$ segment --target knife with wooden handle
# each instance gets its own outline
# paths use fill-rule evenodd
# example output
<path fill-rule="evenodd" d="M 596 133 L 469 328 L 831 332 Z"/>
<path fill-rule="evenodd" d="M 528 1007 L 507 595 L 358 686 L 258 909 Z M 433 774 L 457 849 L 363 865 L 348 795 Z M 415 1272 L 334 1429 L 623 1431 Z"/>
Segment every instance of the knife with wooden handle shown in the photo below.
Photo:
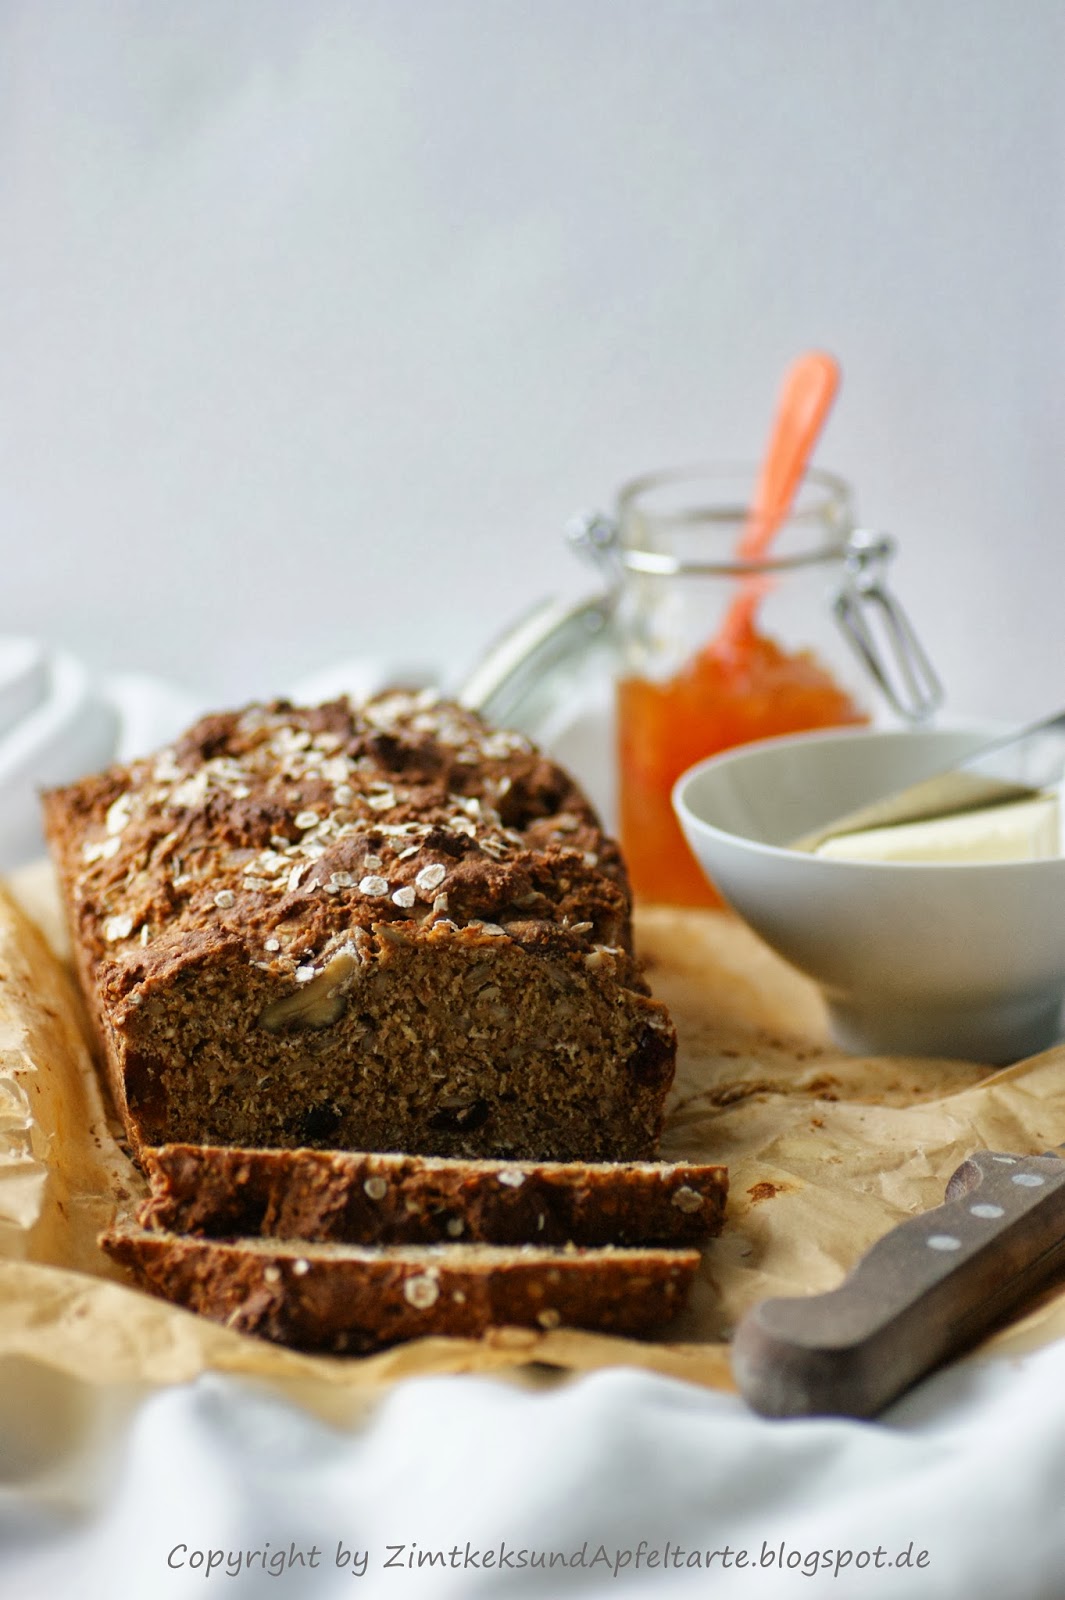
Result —
<path fill-rule="evenodd" d="M 872 1417 L 930 1369 L 969 1345 L 1065 1266 L 1065 1160 L 1060 1153 L 1029 1156 L 982 1151 L 967 1159 L 948 1180 L 945 1204 L 900 1224 L 873 1245 L 838 1289 L 816 1296 L 768 1299 L 753 1306 L 739 1323 L 732 1348 L 732 1368 L 739 1390 L 756 1411 L 775 1417 L 825 1415 Z"/>

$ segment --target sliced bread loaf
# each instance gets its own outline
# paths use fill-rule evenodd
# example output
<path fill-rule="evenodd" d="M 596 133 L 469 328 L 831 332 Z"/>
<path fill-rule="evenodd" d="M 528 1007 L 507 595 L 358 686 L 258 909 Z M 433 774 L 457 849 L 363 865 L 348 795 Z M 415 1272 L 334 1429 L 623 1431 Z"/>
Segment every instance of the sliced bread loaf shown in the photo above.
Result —
<path fill-rule="evenodd" d="M 425 1335 L 479 1337 L 491 1326 L 512 1325 L 550 1330 L 562 1324 L 626 1335 L 648 1334 L 667 1322 L 681 1309 L 700 1259 L 696 1251 L 652 1249 L 555 1249 L 537 1246 L 397 1246 L 381 1249 L 294 1240 L 240 1239 L 226 1242 L 173 1235 L 129 1226 L 115 1228 L 100 1238 L 107 1255 L 131 1270 L 143 1288 L 232 1328 L 301 1349 L 355 1354 Z"/>
<path fill-rule="evenodd" d="M 721 1232 L 727 1189 L 727 1171 L 723 1166 L 657 1162 L 619 1163 L 507 1162 L 297 1149 L 243 1149 L 175 1144 L 141 1150 L 151 1192 L 137 1216 L 144 1227 L 212 1236 L 258 1236 L 371 1245 L 465 1241 L 501 1244 L 578 1245 L 697 1244 Z"/>
<path fill-rule="evenodd" d="M 134 1148 L 173 1141 L 232 1145 L 406 1150 L 446 1156 L 589 1160 L 649 1158 L 655 1153 L 675 1060 L 676 1036 L 664 1007 L 652 999 L 631 951 L 630 893 L 618 851 L 573 780 L 517 734 L 493 732 L 467 711 L 432 696 L 393 693 L 358 707 L 344 701 L 302 709 L 281 701 L 203 719 L 169 750 L 45 795 L 45 815 L 84 992 L 96 1024 L 114 1098 Z"/>

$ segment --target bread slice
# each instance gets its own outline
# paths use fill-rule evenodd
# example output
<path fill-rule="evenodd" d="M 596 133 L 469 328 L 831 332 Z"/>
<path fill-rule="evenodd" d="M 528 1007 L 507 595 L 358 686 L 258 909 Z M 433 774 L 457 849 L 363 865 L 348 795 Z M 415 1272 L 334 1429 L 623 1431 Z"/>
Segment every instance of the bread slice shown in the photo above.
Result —
<path fill-rule="evenodd" d="M 151 1193 L 137 1215 L 143 1227 L 212 1236 L 258 1236 L 371 1245 L 467 1241 L 499 1244 L 580 1245 L 695 1245 L 721 1232 L 728 1183 L 726 1167 L 685 1163 L 529 1163 L 297 1149 L 235 1149 L 216 1146 L 166 1145 L 141 1151 Z"/>
<path fill-rule="evenodd" d="M 302 709 L 281 701 L 205 718 L 166 751 L 45 795 L 46 828 L 61 883 L 79 975 L 97 1030 L 114 1100 L 134 1149 L 168 1142 L 413 1151 L 444 1156 L 600 1161 L 652 1158 L 675 1065 L 676 1036 L 665 1008 L 651 997 L 631 948 L 631 899 L 621 856 L 575 782 L 516 733 L 493 732 L 464 709 L 431 696 L 395 692 L 358 707 L 344 701 Z"/>
<path fill-rule="evenodd" d="M 700 1259 L 697 1251 L 606 1248 L 585 1250 L 481 1245 L 399 1246 L 383 1249 L 288 1240 L 241 1239 L 225 1242 L 185 1237 L 125 1225 L 102 1235 L 101 1244 L 111 1258 L 130 1269 L 145 1289 L 239 1331 L 309 1351 L 360 1353 L 424 1335 L 478 1337 L 494 1325 L 517 1325 L 548 1330 L 564 1325 L 628 1335 L 650 1334 L 680 1311 Z"/>

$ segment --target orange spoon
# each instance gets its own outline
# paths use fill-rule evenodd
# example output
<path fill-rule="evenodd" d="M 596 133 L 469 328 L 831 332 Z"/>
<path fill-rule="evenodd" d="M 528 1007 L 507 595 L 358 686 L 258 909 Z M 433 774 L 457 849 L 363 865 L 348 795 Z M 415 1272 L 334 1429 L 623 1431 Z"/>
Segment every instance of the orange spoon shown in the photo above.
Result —
<path fill-rule="evenodd" d="M 756 561 L 764 558 L 778 529 L 786 519 L 840 384 L 840 367 L 832 356 L 813 350 L 800 357 L 786 373 L 769 442 L 748 514 L 735 554 L 738 561 Z M 767 579 L 746 579 L 729 607 L 716 643 L 730 645 L 752 630 L 757 605 L 768 587 Z"/>

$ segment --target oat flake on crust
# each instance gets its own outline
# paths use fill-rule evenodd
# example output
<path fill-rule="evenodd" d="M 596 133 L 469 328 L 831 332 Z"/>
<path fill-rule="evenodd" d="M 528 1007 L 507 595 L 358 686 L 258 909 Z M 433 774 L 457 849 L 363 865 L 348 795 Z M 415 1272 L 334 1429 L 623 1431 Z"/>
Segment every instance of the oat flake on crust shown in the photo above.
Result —
<path fill-rule="evenodd" d="M 343 700 L 312 709 L 278 701 L 204 719 L 173 745 L 148 759 L 73 786 L 90 823 L 81 847 L 77 891 L 91 924 L 104 930 L 99 957 L 165 961 L 169 930 L 217 929 L 222 910 L 228 937 L 245 941 L 248 959 L 309 982 L 356 929 L 377 941 L 392 922 L 418 929 L 469 928 L 477 938 L 560 939 L 582 953 L 620 944 L 628 913 L 628 889 L 616 848 L 571 780 L 518 734 L 488 729 L 475 715 L 428 692 L 395 691 L 358 708 Z"/>

